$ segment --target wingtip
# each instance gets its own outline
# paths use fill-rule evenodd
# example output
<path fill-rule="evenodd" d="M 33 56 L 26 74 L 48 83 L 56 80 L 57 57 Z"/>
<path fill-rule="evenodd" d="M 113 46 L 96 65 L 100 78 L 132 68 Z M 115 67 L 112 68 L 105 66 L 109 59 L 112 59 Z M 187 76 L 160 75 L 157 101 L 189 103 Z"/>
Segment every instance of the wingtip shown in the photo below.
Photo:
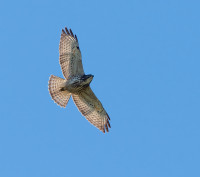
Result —
<path fill-rule="evenodd" d="M 66 34 L 63 28 L 62 30 L 62 34 Z"/>
<path fill-rule="evenodd" d="M 111 127 L 111 126 L 109 121 L 107 121 L 107 124 L 110 129 Z"/>
<path fill-rule="evenodd" d="M 74 35 L 71 29 L 69 29 L 69 30 L 71 34 L 71 36 L 75 37 L 74 36 Z"/>
<path fill-rule="evenodd" d="M 109 132 L 108 126 L 109 125 L 105 124 L 106 131 Z"/>
<path fill-rule="evenodd" d="M 69 30 L 68 31 L 67 27 L 65 27 L 65 30 L 68 35 L 70 35 Z"/>
<path fill-rule="evenodd" d="M 105 124 L 102 126 L 100 130 L 105 134 L 106 131 L 108 133 L 109 132 L 109 128 L 111 128 L 110 124 L 109 119 L 107 119 Z"/>
<path fill-rule="evenodd" d="M 110 118 L 107 112 L 106 114 L 109 121 L 110 119 Z"/>
<path fill-rule="evenodd" d="M 76 35 L 75 36 L 70 28 L 69 31 L 67 27 L 66 26 L 63 30 L 62 28 L 62 34 L 68 35 L 72 37 L 78 42 L 78 39 Z"/>
<path fill-rule="evenodd" d="M 76 35 L 75 34 L 75 38 L 78 43 L 78 39 Z"/>

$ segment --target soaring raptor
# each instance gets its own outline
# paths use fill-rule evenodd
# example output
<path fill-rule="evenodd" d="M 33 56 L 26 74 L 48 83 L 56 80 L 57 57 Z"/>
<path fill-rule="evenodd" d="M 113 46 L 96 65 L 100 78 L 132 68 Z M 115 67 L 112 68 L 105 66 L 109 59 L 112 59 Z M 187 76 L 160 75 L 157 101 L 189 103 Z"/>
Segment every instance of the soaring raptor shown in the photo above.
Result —
<path fill-rule="evenodd" d="M 79 110 L 86 119 L 92 124 L 100 130 L 105 133 L 105 129 L 108 133 L 108 128 L 111 128 L 109 121 L 110 119 L 107 113 L 103 107 L 101 103 L 90 88 L 90 84 L 94 76 L 90 74 L 86 75 L 85 74 L 83 69 L 81 52 L 79 46 L 77 36 L 73 34 L 72 30 L 65 28 L 65 31 L 63 28 L 62 31 L 59 47 L 59 62 L 65 79 L 52 75 L 50 76 L 48 88 L 52 98 L 58 105 L 65 108 L 71 96 L 73 97 L 74 102 Z"/>

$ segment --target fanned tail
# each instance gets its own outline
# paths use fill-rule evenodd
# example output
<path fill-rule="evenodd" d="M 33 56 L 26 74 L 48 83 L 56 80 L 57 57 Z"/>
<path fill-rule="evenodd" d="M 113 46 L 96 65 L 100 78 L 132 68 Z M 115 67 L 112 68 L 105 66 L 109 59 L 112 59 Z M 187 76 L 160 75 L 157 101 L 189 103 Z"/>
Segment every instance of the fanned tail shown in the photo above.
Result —
<path fill-rule="evenodd" d="M 72 94 L 67 91 L 61 91 L 61 89 L 65 81 L 65 80 L 59 77 L 52 75 L 50 77 L 48 86 L 49 92 L 52 98 L 55 102 L 56 103 L 60 106 L 62 107 L 66 107 L 67 104 L 71 95 Z"/>

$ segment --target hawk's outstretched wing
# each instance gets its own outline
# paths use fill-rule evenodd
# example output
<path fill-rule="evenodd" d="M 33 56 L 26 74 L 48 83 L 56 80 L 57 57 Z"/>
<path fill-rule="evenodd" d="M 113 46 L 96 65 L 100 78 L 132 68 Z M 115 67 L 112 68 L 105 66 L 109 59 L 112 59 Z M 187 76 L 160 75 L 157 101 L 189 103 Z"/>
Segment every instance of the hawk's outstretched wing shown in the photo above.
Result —
<path fill-rule="evenodd" d="M 65 28 L 65 30 L 62 30 L 62 32 L 59 47 L 59 51 L 60 57 L 59 55 L 59 60 L 64 77 L 67 79 L 72 76 L 81 75 L 85 74 L 84 73 L 82 62 L 81 52 L 80 51 L 77 37 L 75 34 L 75 37 L 72 31 Z"/>
<path fill-rule="evenodd" d="M 105 133 L 105 128 L 108 133 L 108 126 L 110 129 L 110 125 L 109 121 L 110 119 L 108 115 L 104 109 L 101 103 L 95 95 L 89 86 L 87 88 L 82 91 L 78 94 L 72 94 L 72 97 L 76 105 L 83 116 L 85 116 L 88 121 L 99 129 Z"/>

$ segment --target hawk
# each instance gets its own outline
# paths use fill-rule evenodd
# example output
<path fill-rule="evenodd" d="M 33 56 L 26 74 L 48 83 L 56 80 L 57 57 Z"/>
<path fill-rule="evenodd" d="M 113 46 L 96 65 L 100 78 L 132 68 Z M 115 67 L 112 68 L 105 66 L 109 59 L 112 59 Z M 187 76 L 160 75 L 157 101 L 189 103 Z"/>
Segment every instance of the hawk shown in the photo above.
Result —
<path fill-rule="evenodd" d="M 63 28 L 62 30 L 59 47 L 59 62 L 65 79 L 52 75 L 50 77 L 48 85 L 49 92 L 52 98 L 58 105 L 65 108 L 67 104 L 71 96 L 72 96 L 74 102 L 78 109 L 85 118 L 92 124 L 104 133 L 106 129 L 107 133 L 111 127 L 109 121 L 110 120 L 109 116 L 103 107 L 100 101 L 95 95 L 90 87 L 90 84 L 94 76 L 90 74 L 86 75 L 85 74 L 83 69 L 81 52 L 79 46 L 77 36 L 73 34 L 72 30 L 65 27 L 65 31 Z"/>

